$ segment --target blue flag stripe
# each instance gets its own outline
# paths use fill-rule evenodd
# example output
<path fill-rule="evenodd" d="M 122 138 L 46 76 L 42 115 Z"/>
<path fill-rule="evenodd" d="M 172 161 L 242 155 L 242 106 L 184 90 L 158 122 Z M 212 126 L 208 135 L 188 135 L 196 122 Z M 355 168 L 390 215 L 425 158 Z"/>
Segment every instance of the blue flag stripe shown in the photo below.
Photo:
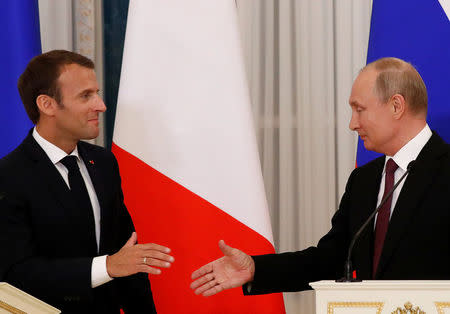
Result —
<path fill-rule="evenodd" d="M 418 70 L 425 82 L 428 92 L 428 116 L 427 120 L 431 128 L 439 133 L 446 141 L 450 143 L 450 95 L 448 91 L 450 87 L 450 22 L 438 0 L 425 1 L 421 0 L 374 0 L 373 4 L 367 63 L 383 57 L 397 57 L 412 63 Z M 369 151 L 364 148 L 363 142 L 359 138 L 357 156 L 357 165 L 360 166 L 380 155 Z"/>
<path fill-rule="evenodd" d="M 41 52 L 39 25 L 38 4 L 37 0 L 15 0 L 13 1 L 4 1 L 0 13 L 0 41 L 2 44 L 2 49 L 0 49 L 0 60 L 2 60 L 2 65 L 0 73 L 0 84 L 2 99 L 0 103 L 0 158 L 10 152 L 21 142 L 32 125 L 27 116 L 22 104 L 17 88 L 17 80 L 31 58 Z"/>

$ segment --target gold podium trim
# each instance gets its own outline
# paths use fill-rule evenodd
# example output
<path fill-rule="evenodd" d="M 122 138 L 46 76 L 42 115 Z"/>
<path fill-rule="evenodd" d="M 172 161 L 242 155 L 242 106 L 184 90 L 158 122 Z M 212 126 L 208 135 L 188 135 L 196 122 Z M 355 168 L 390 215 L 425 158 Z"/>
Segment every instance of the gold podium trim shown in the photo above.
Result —
<path fill-rule="evenodd" d="M 384 304 L 384 302 L 328 302 L 327 313 L 330 314 L 334 314 L 334 309 L 337 308 L 376 308 L 377 310 L 376 314 L 381 314 Z"/>
<path fill-rule="evenodd" d="M 8 311 L 13 314 L 26 314 L 26 312 L 22 311 L 19 309 L 15 308 L 15 307 L 8 304 L 0 300 L 0 308 L 4 309 Z"/>
<path fill-rule="evenodd" d="M 438 314 L 444 314 L 444 309 L 446 308 L 450 308 L 450 302 L 434 302 L 436 306 Z"/>
<path fill-rule="evenodd" d="M 3 309 L 12 314 L 43 313 L 61 313 L 61 311 L 44 302 L 21 290 L 5 282 L 0 282 L 0 308 L 4 313 Z"/>
<path fill-rule="evenodd" d="M 414 314 L 426 314 L 425 312 L 421 310 L 419 306 L 417 306 L 414 308 L 412 303 L 408 301 L 404 304 L 404 308 L 397 307 L 397 309 L 390 314 L 409 314 L 407 313 Z"/>

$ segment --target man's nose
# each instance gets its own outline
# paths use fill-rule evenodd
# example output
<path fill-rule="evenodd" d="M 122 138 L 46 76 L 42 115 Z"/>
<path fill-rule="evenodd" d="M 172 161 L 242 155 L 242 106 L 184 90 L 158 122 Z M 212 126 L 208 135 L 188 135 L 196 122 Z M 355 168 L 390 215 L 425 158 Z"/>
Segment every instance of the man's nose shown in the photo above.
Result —
<path fill-rule="evenodd" d="M 358 118 L 357 118 L 355 113 L 352 113 L 352 114 L 349 125 L 350 130 L 354 131 L 359 128 L 359 122 Z"/>
<path fill-rule="evenodd" d="M 99 95 L 98 98 L 96 105 L 96 111 L 105 112 L 106 110 L 107 109 L 105 104 L 103 100 Z"/>

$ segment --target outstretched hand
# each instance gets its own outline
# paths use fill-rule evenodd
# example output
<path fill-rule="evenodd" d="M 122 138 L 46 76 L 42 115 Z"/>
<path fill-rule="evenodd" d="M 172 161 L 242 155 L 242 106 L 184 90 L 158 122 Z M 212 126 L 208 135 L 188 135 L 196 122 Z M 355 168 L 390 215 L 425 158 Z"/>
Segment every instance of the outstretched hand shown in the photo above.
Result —
<path fill-rule="evenodd" d="M 132 275 L 140 272 L 152 274 L 160 274 L 161 272 L 160 268 L 168 268 L 174 260 L 174 258 L 167 254 L 171 251 L 169 248 L 153 243 L 137 244 L 137 236 L 136 232 L 133 232 L 130 238 L 118 252 L 110 256 L 107 256 L 106 265 L 107 263 L 107 271 L 110 277 L 122 277 Z"/>
<path fill-rule="evenodd" d="M 197 270 L 193 272 L 191 277 L 193 281 L 191 284 L 191 289 L 195 290 L 195 294 L 201 294 L 204 296 L 210 296 L 218 293 L 224 290 L 241 286 L 244 284 L 253 280 L 255 269 L 255 265 L 253 260 L 250 256 L 239 250 L 226 245 L 224 241 L 220 239 L 219 243 L 219 247 L 224 256 L 203 266 Z"/>

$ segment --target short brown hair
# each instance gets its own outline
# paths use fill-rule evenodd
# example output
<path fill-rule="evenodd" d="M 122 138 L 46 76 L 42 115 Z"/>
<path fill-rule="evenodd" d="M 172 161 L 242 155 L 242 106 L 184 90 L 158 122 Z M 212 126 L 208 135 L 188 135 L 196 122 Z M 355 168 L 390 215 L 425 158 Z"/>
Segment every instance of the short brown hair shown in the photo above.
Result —
<path fill-rule="evenodd" d="M 18 79 L 18 89 L 25 109 L 31 121 L 35 124 L 39 121 L 40 114 L 36 102 L 38 95 L 47 95 L 54 98 L 58 103 L 62 102 L 59 88 L 57 81 L 61 73 L 63 66 L 71 64 L 77 64 L 87 68 L 94 69 L 94 63 L 88 58 L 77 53 L 64 50 L 53 50 L 34 57 L 28 64 L 25 70 Z"/>
<path fill-rule="evenodd" d="M 385 104 L 394 94 L 399 94 L 403 96 L 408 104 L 412 112 L 416 114 L 423 113 L 426 115 L 427 111 L 427 92 L 425 84 L 420 75 L 413 65 L 400 59 L 391 57 L 379 59 L 367 65 L 365 68 L 369 67 L 375 69 L 378 73 L 375 85 L 375 92 L 381 101 Z"/>

